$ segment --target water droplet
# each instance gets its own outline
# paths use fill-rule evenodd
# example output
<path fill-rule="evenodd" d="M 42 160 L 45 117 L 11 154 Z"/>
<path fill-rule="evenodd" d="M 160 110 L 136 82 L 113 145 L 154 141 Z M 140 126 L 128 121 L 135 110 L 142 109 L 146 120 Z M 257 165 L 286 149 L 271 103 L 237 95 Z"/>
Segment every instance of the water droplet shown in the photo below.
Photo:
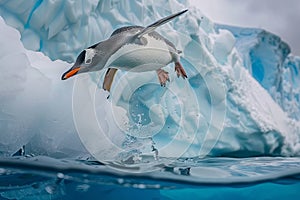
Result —
<path fill-rule="evenodd" d="M 81 185 L 77 185 L 76 190 L 82 192 L 87 192 L 89 190 L 90 186 L 91 185 L 85 184 L 79 184 Z"/>
<path fill-rule="evenodd" d="M 47 193 L 52 194 L 53 194 L 56 188 L 52 186 L 46 186 L 45 189 Z"/>
<path fill-rule="evenodd" d="M 125 182 L 124 179 L 120 178 L 118 180 L 117 178 L 117 182 L 120 184 L 123 184 Z"/>
<path fill-rule="evenodd" d="M 134 184 L 132 185 L 134 188 L 145 189 L 146 187 L 146 185 L 144 184 Z"/>
<path fill-rule="evenodd" d="M 63 179 L 64 178 L 64 174 L 62 173 L 57 173 L 57 177 L 60 179 Z"/>
<path fill-rule="evenodd" d="M 0 168 L 0 175 L 5 174 L 6 174 L 6 170 L 2 168 Z"/>

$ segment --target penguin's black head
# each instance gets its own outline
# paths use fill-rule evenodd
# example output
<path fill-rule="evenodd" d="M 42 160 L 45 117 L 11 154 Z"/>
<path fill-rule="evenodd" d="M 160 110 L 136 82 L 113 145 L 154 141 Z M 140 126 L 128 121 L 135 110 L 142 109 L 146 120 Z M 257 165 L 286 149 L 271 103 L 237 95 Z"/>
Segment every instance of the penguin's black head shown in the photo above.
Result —
<path fill-rule="evenodd" d="M 89 48 L 82 51 L 77 58 L 75 64 L 67 71 L 63 74 L 61 79 L 64 80 L 65 80 L 79 73 L 82 73 L 90 71 L 91 67 L 93 67 L 94 64 L 93 59 L 94 57 L 97 53 L 95 49 L 93 48 Z"/>

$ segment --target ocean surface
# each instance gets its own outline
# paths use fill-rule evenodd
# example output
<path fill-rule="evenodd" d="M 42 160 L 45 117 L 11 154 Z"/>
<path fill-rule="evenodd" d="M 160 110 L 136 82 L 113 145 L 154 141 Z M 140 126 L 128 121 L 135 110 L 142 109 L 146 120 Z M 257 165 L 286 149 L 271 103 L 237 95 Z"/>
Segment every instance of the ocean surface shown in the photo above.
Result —
<path fill-rule="evenodd" d="M 163 164 L 168 160 L 162 160 L 155 165 L 148 163 L 153 169 L 143 173 L 137 173 L 134 168 L 131 171 L 113 168 L 113 162 L 109 165 L 105 165 L 97 161 L 89 159 L 56 159 L 44 156 L 17 156 L 9 158 L 0 158 L 0 199 L 46 199 L 123 199 L 141 199 L 145 200 L 172 199 L 282 199 L 299 199 L 300 191 L 300 158 L 266 157 L 236 158 L 229 158 L 223 157 L 199 159 L 200 158 L 180 159 L 166 165 Z"/>

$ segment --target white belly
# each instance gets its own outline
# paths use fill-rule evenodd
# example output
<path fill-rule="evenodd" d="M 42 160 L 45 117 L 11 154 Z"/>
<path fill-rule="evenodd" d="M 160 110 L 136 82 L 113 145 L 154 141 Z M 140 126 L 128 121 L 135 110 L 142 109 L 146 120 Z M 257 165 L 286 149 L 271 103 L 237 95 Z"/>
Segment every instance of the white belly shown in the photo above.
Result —
<path fill-rule="evenodd" d="M 167 45 L 164 41 L 160 41 L 146 35 L 145 37 L 147 40 L 147 44 L 145 45 L 130 44 L 126 45 L 118 50 L 115 54 L 111 56 L 107 63 L 105 67 L 112 67 L 124 70 L 136 72 L 140 72 L 156 70 L 161 68 L 172 62 L 172 58 Z"/>

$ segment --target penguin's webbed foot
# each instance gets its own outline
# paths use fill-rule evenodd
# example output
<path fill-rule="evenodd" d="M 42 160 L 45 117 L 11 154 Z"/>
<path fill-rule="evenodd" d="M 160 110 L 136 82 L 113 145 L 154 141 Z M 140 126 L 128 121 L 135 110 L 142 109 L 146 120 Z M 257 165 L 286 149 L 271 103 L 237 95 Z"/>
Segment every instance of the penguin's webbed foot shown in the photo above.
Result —
<path fill-rule="evenodd" d="M 166 86 L 166 82 L 171 80 L 169 78 L 168 72 L 162 69 L 157 69 L 159 70 L 156 70 L 160 84 L 162 84 L 160 85 L 164 87 Z"/>
<path fill-rule="evenodd" d="M 180 76 L 184 79 L 187 78 L 187 75 L 185 71 L 180 62 L 176 62 L 175 65 L 175 70 L 177 74 L 178 79 Z"/>

